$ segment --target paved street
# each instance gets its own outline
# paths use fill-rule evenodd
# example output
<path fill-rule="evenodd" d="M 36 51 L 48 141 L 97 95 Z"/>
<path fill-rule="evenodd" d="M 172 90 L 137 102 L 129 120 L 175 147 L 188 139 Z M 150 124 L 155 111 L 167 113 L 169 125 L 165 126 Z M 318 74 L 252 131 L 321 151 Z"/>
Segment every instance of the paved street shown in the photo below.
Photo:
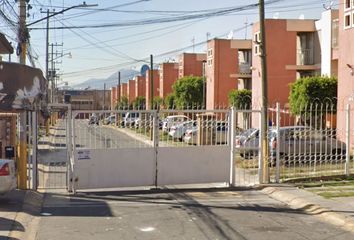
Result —
<path fill-rule="evenodd" d="M 92 193 L 83 193 L 71 197 L 57 193 L 48 194 L 45 199 L 41 217 L 37 236 L 38 240 L 59 239 L 192 239 L 252 239 L 256 240 L 263 239 L 281 240 L 288 239 L 353 239 L 354 236 L 335 227 L 322 222 L 315 216 L 308 215 L 299 210 L 294 210 L 282 204 L 255 190 L 242 190 L 232 191 L 228 189 L 212 190 L 192 190 L 178 191 L 174 190 L 157 192 L 147 191 Z"/>

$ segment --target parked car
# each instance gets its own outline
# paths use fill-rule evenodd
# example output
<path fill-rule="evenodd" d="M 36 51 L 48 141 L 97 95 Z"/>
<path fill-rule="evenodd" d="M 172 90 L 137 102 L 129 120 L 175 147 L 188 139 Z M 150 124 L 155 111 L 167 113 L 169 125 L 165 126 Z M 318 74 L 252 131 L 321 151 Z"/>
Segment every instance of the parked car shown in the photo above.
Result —
<path fill-rule="evenodd" d="M 99 125 L 99 118 L 96 114 L 92 114 L 89 118 L 89 125 Z"/>
<path fill-rule="evenodd" d="M 327 135 L 322 131 L 318 130 L 305 126 L 288 126 L 286 127 L 280 127 L 279 132 L 279 139 L 277 139 L 277 130 L 273 129 L 270 131 L 269 142 L 270 155 L 273 159 L 276 155 L 276 150 L 278 146 L 280 155 L 286 159 L 303 159 L 316 156 L 327 159 L 344 159 L 346 151 L 346 144 L 332 137 L 332 135 Z"/>
<path fill-rule="evenodd" d="M 168 133 L 172 138 L 181 140 L 182 141 L 185 134 L 187 130 L 197 126 L 197 122 L 195 121 L 186 121 L 181 123 L 180 123 L 176 125 L 173 125 L 170 129 L 169 133 Z"/>
<path fill-rule="evenodd" d="M 259 143 L 259 129 L 254 128 L 250 128 L 245 130 L 238 135 L 235 136 L 235 146 L 236 150 L 240 155 L 240 156 L 245 158 L 247 159 L 253 156 L 257 156 L 258 155 Z"/>
<path fill-rule="evenodd" d="M 107 125 L 111 124 L 115 124 L 116 122 L 116 116 L 114 115 L 110 115 L 112 116 L 108 116 L 108 117 L 104 119 L 103 123 Z"/>
<path fill-rule="evenodd" d="M 174 125 L 176 125 L 186 121 L 189 121 L 190 119 L 190 118 L 184 115 L 170 115 L 172 116 L 167 116 L 162 122 L 162 130 L 165 132 L 169 132 L 171 127 Z"/>
<path fill-rule="evenodd" d="M 227 143 L 228 141 L 228 126 L 227 122 L 219 121 L 215 121 L 217 122 L 211 122 L 201 127 L 204 129 L 205 133 L 210 130 L 214 130 L 210 132 L 213 134 L 210 137 L 210 142 L 214 144 L 218 144 Z M 182 140 L 186 143 L 196 145 L 198 142 L 198 126 L 194 126 L 190 129 L 186 130 L 185 135 Z"/>
<path fill-rule="evenodd" d="M 123 126 L 126 127 L 134 127 L 136 120 L 139 119 L 140 114 L 136 112 L 127 112 L 124 117 L 123 122 Z"/>
<path fill-rule="evenodd" d="M 16 188 L 17 186 L 17 181 L 16 176 L 15 165 L 13 160 L 0 159 L 0 194 L 4 194 Z"/>

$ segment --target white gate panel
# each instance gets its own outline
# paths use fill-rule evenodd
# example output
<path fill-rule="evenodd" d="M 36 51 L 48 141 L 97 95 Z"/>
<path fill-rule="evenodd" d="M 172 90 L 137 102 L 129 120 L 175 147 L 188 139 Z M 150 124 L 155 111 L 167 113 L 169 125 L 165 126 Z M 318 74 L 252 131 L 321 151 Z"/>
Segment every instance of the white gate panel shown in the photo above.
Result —
<path fill-rule="evenodd" d="M 220 146 L 176 147 L 160 147 L 158 150 L 158 173 L 157 180 L 159 185 L 187 184 L 208 183 L 214 183 L 229 182 L 230 178 L 230 146 Z"/>
<path fill-rule="evenodd" d="M 121 149 L 81 149 L 75 151 L 75 177 L 79 179 L 76 184 L 76 190 L 92 189 L 97 188 L 113 188 L 122 187 L 145 186 L 149 186 L 154 185 L 155 181 L 156 164 L 155 159 L 155 152 L 153 148 L 123 148 Z"/>

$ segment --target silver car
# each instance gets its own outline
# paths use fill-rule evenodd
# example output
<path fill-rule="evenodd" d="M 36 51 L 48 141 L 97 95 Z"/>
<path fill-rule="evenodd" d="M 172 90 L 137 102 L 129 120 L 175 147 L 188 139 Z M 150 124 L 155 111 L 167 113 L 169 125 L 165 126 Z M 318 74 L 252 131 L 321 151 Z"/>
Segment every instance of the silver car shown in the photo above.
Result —
<path fill-rule="evenodd" d="M 4 194 L 16 188 L 17 184 L 16 175 L 14 160 L 0 159 L 0 194 Z"/>
<path fill-rule="evenodd" d="M 276 156 L 276 151 L 279 147 L 279 152 L 281 157 L 292 160 L 297 159 L 308 159 L 316 157 L 321 157 L 321 159 L 343 159 L 345 156 L 346 148 L 346 144 L 334 138 L 334 134 L 330 131 L 324 130 L 318 130 L 305 126 L 289 126 L 285 127 L 279 127 L 279 139 L 277 139 L 277 129 L 271 129 L 269 138 L 270 140 L 269 144 L 270 154 L 272 157 Z"/>
<path fill-rule="evenodd" d="M 259 129 L 254 128 L 250 128 L 245 130 L 235 137 L 235 147 L 236 151 L 240 154 L 240 156 L 247 159 L 253 156 L 257 156 L 258 155 L 259 143 Z"/>

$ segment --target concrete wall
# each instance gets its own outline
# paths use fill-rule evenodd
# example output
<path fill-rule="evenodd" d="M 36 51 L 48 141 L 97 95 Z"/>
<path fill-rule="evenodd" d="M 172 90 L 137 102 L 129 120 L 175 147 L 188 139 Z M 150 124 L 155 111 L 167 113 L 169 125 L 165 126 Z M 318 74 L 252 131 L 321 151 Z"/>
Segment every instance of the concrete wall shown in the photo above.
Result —
<path fill-rule="evenodd" d="M 344 0 L 340 0 L 339 9 L 339 28 L 338 63 L 338 96 L 337 129 L 338 139 L 345 140 L 345 123 L 346 125 L 345 110 L 346 104 L 351 103 L 351 116 L 354 116 L 354 104 L 353 100 L 354 96 L 354 75 L 352 74 L 353 70 L 347 65 L 354 66 L 354 26 L 344 30 L 344 15 L 345 13 L 354 11 L 354 10 L 344 11 Z M 354 127 L 353 121 L 351 121 L 351 133 L 353 133 Z M 353 138 L 350 139 L 352 140 L 351 144 L 353 144 Z"/>

